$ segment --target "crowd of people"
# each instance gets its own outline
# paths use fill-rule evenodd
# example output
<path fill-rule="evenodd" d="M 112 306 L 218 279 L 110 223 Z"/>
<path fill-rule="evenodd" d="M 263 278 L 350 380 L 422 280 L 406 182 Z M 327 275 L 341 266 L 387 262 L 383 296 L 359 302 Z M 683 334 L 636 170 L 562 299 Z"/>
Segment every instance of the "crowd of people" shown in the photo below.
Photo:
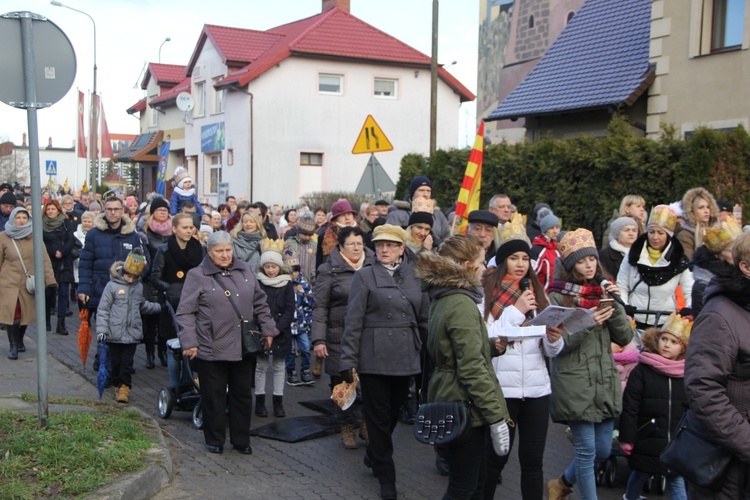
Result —
<path fill-rule="evenodd" d="M 632 471 L 623 499 L 640 499 L 650 475 L 666 475 L 670 498 L 738 498 L 749 495 L 750 398 L 747 378 L 750 374 L 750 236 L 732 216 L 732 207 L 703 188 L 690 189 L 678 203 L 649 205 L 640 195 L 626 195 L 599 245 L 588 228 L 565 228 L 549 203 L 540 203 L 524 218 L 506 194 L 493 195 L 487 208 L 468 213 L 466 234 L 456 234 L 461 218 L 436 206 L 431 179 L 415 176 L 403 201 L 378 200 L 355 208 L 344 198 L 327 207 L 281 207 L 230 195 L 217 207 L 198 199 L 187 171 L 179 170 L 170 200 L 155 194 L 142 201 L 133 194 L 100 199 L 85 192 L 46 197 L 38 211 L 10 184 L 0 185 L 0 322 L 8 334 L 10 360 L 24 352 L 24 331 L 35 319 L 33 293 L 26 282 L 32 268 L 32 211 L 43 224 L 47 331 L 66 336 L 71 302 L 88 311 L 100 341 L 109 345 L 115 400 L 127 403 L 132 386 L 133 358 L 139 342 L 145 344 L 146 369 L 167 365 L 175 398 L 184 382 L 165 342 L 178 338 L 182 355 L 194 363 L 200 378 L 206 448 L 213 453 L 224 453 L 227 414 L 231 446 L 240 453 L 252 454 L 249 433 L 251 416 L 284 418 L 284 386 L 310 386 L 325 374 L 330 389 L 357 381 L 360 405 L 335 409 L 343 449 L 367 448 L 361 459 L 379 481 L 381 498 L 397 498 L 393 432 L 398 422 L 413 423 L 416 403 L 467 401 L 470 405 L 470 429 L 464 438 L 436 449 L 436 467 L 449 478 L 445 499 L 495 498 L 510 451 L 516 447 L 521 465 L 520 488 L 524 499 L 568 499 L 575 487 L 583 500 L 596 498 L 595 467 L 617 450 L 627 456 Z M 738 457 L 717 493 L 689 483 L 658 461 L 672 437 L 686 404 L 692 408 L 708 435 Z M 546 478 L 543 463 L 549 420 L 568 426 L 573 447 L 570 466 Z M 542 314 L 553 309 L 567 313 L 584 309 L 587 322 L 577 329 Z M 245 329 L 261 336 L 261 352 L 247 353 L 243 339 Z M 271 409 L 267 408 L 266 389 L 272 390 Z"/>

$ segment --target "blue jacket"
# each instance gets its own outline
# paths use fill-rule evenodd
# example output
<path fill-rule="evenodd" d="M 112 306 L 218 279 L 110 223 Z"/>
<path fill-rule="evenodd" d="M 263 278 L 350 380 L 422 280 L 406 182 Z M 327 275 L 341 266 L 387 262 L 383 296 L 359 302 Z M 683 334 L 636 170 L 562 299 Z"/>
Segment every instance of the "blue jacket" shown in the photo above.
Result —
<path fill-rule="evenodd" d="M 110 278 L 110 268 L 115 261 L 125 261 L 129 253 L 136 247 L 141 247 L 148 260 L 148 251 L 142 246 L 140 238 L 130 217 L 122 216 L 122 222 L 118 230 L 110 231 L 105 218 L 105 214 L 101 213 L 94 219 L 94 228 L 87 232 L 83 250 L 81 252 L 79 263 L 79 278 L 78 293 L 89 296 L 88 306 L 91 310 L 97 307 L 105 287 Z M 143 274 L 146 275 L 148 271 L 148 265 Z"/>
<path fill-rule="evenodd" d="M 0 232 L 4 232 L 5 230 L 5 226 L 9 219 L 9 215 L 7 216 L 6 216 L 0 212 Z"/>
<path fill-rule="evenodd" d="M 201 216 L 205 215 L 203 208 L 198 199 L 197 195 L 194 193 L 190 196 L 184 196 L 174 191 L 170 199 L 170 214 L 173 216 L 179 213 L 179 212 L 184 202 L 190 201 L 194 203 L 196 207 L 197 213 L 201 215 Z"/>

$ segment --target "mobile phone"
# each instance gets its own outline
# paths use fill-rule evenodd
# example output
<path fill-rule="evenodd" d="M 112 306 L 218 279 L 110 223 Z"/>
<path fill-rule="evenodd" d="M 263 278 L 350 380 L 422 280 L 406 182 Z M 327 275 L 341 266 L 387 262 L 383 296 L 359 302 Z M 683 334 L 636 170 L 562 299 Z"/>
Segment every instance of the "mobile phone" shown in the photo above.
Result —
<path fill-rule="evenodd" d="M 601 299 L 598 306 L 597 305 L 597 310 L 601 310 L 607 307 L 614 307 L 614 299 L 609 298 L 607 299 Z"/>

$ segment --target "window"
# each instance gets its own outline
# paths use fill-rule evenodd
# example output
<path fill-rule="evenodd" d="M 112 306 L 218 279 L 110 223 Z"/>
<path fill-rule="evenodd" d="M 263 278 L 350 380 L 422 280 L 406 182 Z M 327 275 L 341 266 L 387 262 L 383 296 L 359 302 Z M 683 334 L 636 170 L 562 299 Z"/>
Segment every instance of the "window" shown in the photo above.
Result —
<path fill-rule="evenodd" d="M 529 29 L 534 28 L 535 24 L 534 16 L 532 15 L 529 16 L 528 27 L 531 28 Z"/>
<path fill-rule="evenodd" d="M 194 111 L 193 116 L 200 117 L 205 116 L 205 97 L 204 93 L 205 87 L 205 82 L 199 82 L 195 83 L 193 95 L 195 102 Z"/>
<path fill-rule="evenodd" d="M 731 47 L 741 46 L 743 39 L 744 6 L 745 0 L 714 0 L 713 11 L 712 41 L 711 48 L 713 52 Z"/>
<path fill-rule="evenodd" d="M 374 95 L 378 97 L 389 98 L 393 99 L 397 98 L 397 80 L 393 79 L 375 78 L 374 83 Z"/>
<path fill-rule="evenodd" d="M 158 119 L 159 109 L 155 108 L 149 106 L 149 113 L 151 114 L 150 125 L 151 127 L 155 127 L 158 126 Z"/>
<path fill-rule="evenodd" d="M 310 153 L 304 152 L 300 154 L 300 165 L 307 166 L 322 166 L 323 162 L 323 153 Z"/>
<path fill-rule="evenodd" d="M 319 76 L 319 93 L 324 94 L 343 95 L 343 75 L 327 74 L 320 73 Z"/>
<path fill-rule="evenodd" d="M 213 113 L 224 113 L 224 101 L 225 91 L 222 89 L 216 89 L 215 87 L 217 83 L 223 79 L 223 75 L 212 79 L 214 90 L 214 106 Z"/>
<path fill-rule="evenodd" d="M 572 20 L 575 14 L 575 12 L 571 11 L 570 13 L 569 11 L 566 17 L 566 26 Z"/>
<path fill-rule="evenodd" d="M 222 182 L 221 169 L 221 154 L 214 154 L 210 156 L 210 193 L 218 193 L 218 183 Z"/>

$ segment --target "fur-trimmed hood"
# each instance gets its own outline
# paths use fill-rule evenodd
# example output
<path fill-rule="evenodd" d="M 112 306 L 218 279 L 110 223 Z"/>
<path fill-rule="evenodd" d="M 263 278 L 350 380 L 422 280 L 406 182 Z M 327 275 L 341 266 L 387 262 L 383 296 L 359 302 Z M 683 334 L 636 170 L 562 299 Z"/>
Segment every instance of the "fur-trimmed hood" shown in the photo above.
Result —
<path fill-rule="evenodd" d="M 721 294 L 750 312 L 750 279 L 734 266 L 731 266 L 719 272 L 716 275 L 710 282 L 706 289 L 704 296 L 704 304 L 707 304 L 709 300 Z"/>
<path fill-rule="evenodd" d="M 466 268 L 457 263 L 451 259 L 443 257 L 432 251 L 420 251 L 415 258 L 415 271 L 417 278 L 421 280 L 426 288 L 472 289 L 481 286 L 481 280 L 472 273 L 468 272 Z"/>
<path fill-rule="evenodd" d="M 683 216 L 685 220 L 689 225 L 688 228 L 692 229 L 697 226 L 697 221 L 694 213 L 693 206 L 695 199 L 698 197 L 708 200 L 711 212 L 708 226 L 713 226 L 718 219 L 719 211 L 718 206 L 714 197 L 709 191 L 701 187 L 689 189 L 685 194 L 682 200 Z M 683 223 L 683 228 L 686 227 Z"/>
<path fill-rule="evenodd" d="M 121 219 L 122 223 L 120 227 L 120 233 L 124 235 L 130 234 L 136 232 L 136 225 L 129 216 L 123 215 L 122 214 Z M 94 222 L 94 227 L 102 231 L 109 231 L 109 227 L 104 212 L 102 212 L 95 217 Z"/>

